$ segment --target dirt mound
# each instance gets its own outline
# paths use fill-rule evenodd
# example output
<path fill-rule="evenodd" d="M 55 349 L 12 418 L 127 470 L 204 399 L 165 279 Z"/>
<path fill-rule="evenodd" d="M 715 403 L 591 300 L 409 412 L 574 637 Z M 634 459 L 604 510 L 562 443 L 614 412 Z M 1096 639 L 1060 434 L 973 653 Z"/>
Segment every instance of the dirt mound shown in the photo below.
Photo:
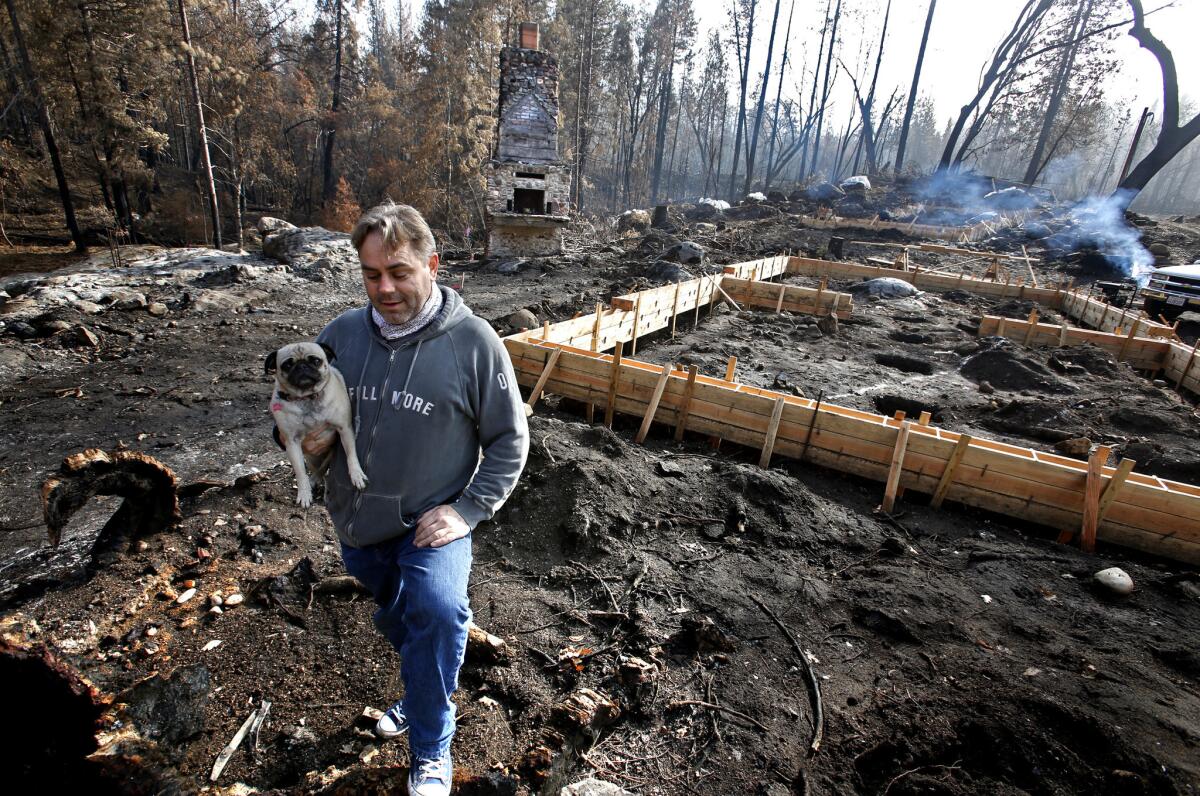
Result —
<path fill-rule="evenodd" d="M 1031 357 L 1017 353 L 1011 343 L 1001 338 L 987 338 L 983 343 L 992 345 L 965 360 L 960 368 L 962 375 L 976 382 L 988 381 L 994 388 L 1013 391 L 1072 392 L 1076 388 L 1054 376 L 1046 367 Z"/>
<path fill-rule="evenodd" d="M 1128 368 L 1117 363 L 1109 353 L 1093 345 L 1087 344 L 1057 350 L 1048 360 L 1048 366 L 1065 375 L 1077 375 L 1084 373 L 1105 378 L 1136 378 Z"/>

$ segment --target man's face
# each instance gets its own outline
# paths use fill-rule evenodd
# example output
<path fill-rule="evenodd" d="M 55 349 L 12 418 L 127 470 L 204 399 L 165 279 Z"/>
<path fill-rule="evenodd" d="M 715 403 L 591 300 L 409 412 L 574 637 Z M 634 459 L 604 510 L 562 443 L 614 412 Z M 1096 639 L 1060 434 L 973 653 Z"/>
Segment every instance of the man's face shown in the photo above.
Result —
<path fill-rule="evenodd" d="M 372 305 L 389 324 L 398 325 L 406 323 L 417 314 L 431 295 L 439 263 L 438 254 L 432 255 L 424 262 L 406 241 L 399 249 L 390 250 L 380 232 L 372 232 L 363 241 L 359 254 L 364 287 Z"/>

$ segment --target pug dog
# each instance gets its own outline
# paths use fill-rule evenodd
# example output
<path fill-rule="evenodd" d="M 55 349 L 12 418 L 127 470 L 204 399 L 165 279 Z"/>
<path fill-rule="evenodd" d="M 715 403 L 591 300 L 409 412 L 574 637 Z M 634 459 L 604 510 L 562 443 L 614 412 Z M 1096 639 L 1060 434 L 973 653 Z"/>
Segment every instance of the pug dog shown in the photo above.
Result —
<path fill-rule="evenodd" d="M 265 363 L 265 373 L 275 375 L 276 385 L 270 404 L 270 409 L 297 479 L 298 487 L 297 504 L 306 508 L 312 505 L 312 487 L 306 469 L 306 463 L 318 485 L 322 484 L 333 457 L 333 447 L 319 457 L 303 454 L 302 441 L 307 434 L 327 426 L 337 430 L 346 458 L 350 480 L 358 490 L 365 488 L 367 480 L 357 457 L 349 396 L 342 374 L 329 363 L 334 359 L 334 350 L 327 345 L 305 342 L 290 344 L 268 354 Z"/>

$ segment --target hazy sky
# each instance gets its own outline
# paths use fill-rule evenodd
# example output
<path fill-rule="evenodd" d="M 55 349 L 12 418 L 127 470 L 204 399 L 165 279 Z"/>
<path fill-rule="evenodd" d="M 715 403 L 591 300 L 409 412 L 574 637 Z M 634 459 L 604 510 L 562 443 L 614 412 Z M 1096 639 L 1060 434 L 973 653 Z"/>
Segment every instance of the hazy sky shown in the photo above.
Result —
<path fill-rule="evenodd" d="M 918 93 L 934 99 L 941 124 L 974 94 L 981 71 L 1024 4 L 1022 0 L 938 0 Z M 1147 27 L 1174 52 L 1182 94 L 1200 102 L 1200 47 L 1195 46 L 1200 30 L 1200 0 L 1178 0 L 1147 17 Z M 893 0 L 887 41 L 878 90 L 885 98 L 899 85 L 903 96 L 909 88 L 929 0 Z M 1135 118 L 1143 106 L 1161 102 L 1161 79 L 1156 59 L 1127 34 L 1124 25 L 1113 46 L 1122 66 L 1107 88 L 1108 97 L 1133 104 Z M 864 53 L 877 47 L 886 0 L 843 0 L 844 17 L 838 34 L 843 41 L 842 59 L 852 71 Z M 826 7 L 824 0 L 796 0 L 792 31 L 792 59 L 799 64 L 808 52 L 809 75 L 817 54 L 820 24 Z M 729 26 L 731 0 L 693 0 L 701 30 Z M 774 7 L 773 0 L 759 0 L 760 10 L 755 34 L 760 70 Z M 840 73 L 837 98 L 839 110 L 847 110 L 850 97 L 849 81 Z M 791 0 L 783 0 L 777 36 L 782 37 Z M 1143 0 L 1147 11 L 1166 5 L 1166 0 Z"/>

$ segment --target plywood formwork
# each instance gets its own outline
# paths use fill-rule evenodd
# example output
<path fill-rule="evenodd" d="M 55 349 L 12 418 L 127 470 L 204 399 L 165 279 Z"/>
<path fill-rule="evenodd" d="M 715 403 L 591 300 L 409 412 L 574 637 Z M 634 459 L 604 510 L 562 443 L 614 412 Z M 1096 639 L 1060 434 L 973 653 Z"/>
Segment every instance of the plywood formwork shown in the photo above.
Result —
<path fill-rule="evenodd" d="M 1081 323 L 1102 331 L 1111 332 L 1118 328 L 1128 332 L 1135 320 L 1139 321 L 1136 336 L 1152 338 L 1170 338 L 1174 332 L 1174 327 L 1150 319 L 1139 310 L 1117 308 L 1075 290 L 1030 286 L 1021 281 L 1000 282 L 933 270 L 918 269 L 909 271 L 872 265 L 795 257 L 790 257 L 787 269 L 788 274 L 845 279 L 866 279 L 889 277 L 905 281 L 920 289 L 936 292 L 962 290 L 985 297 L 1026 299 L 1060 311 Z"/>
<path fill-rule="evenodd" d="M 985 315 L 980 323 L 978 332 L 979 336 L 1002 336 L 1027 346 L 1044 346 L 1057 347 L 1068 345 L 1092 344 L 1114 355 L 1118 361 L 1128 362 L 1136 370 L 1156 371 L 1164 367 L 1171 348 L 1169 341 L 1136 337 L 1134 328 L 1122 335 L 1077 328 L 1063 325 Z"/>
<path fill-rule="evenodd" d="M 849 318 L 852 312 L 852 295 L 825 289 L 816 289 L 759 281 L 755 281 L 727 276 L 722 281 L 722 286 L 729 296 L 740 305 L 772 310 L 793 312 L 819 316 L 834 314 L 841 319 Z"/>
<path fill-rule="evenodd" d="M 744 385 L 732 381 L 602 353 L 607 348 L 638 336 L 669 327 L 675 314 L 685 314 L 720 299 L 717 278 L 705 277 L 616 299 L 632 309 L 599 307 L 596 313 L 504 338 L 521 384 L 605 408 L 607 418 L 615 411 L 641 418 L 647 431 L 653 421 L 724 439 L 762 450 L 764 460 L 774 454 L 809 460 L 831 468 L 932 495 L 939 506 L 943 498 L 1062 529 L 1081 530 L 1085 514 L 1099 516 L 1098 536 L 1106 541 L 1192 563 L 1200 563 L 1200 487 L 1131 472 L 1129 461 L 1099 470 L 1105 487 L 1101 506 L 1087 506 L 1088 462 L 985 439 L 972 438 L 922 423 L 911 423 L 903 450 L 897 453 L 902 420 Z M 733 289 L 748 281 L 752 290 L 779 290 L 779 285 L 760 285 L 747 277 L 771 278 L 791 270 L 797 258 L 769 258 L 725 268 Z M 1191 385 L 1199 378 L 1194 349 L 1172 344 L 1163 368 Z M 836 266 L 847 264 L 807 261 Z"/>
<path fill-rule="evenodd" d="M 652 419 L 759 449 L 767 444 L 773 411 L 783 401 L 779 422 L 771 443 L 775 454 L 806 459 L 830 468 L 884 482 L 888 478 L 901 420 L 823 402 L 814 419 L 815 401 L 705 376 L 694 376 L 684 413 L 689 373 L 671 369 L 663 382 L 663 367 L 624 357 L 616 365 L 613 411 L 644 418 L 658 392 Z M 948 499 L 1057 528 L 1080 529 L 1083 519 L 1088 463 L 985 439 L 973 438 L 960 457 L 945 494 Z M 1200 488 L 1131 472 L 1099 522 L 1098 539 L 1193 563 L 1200 563 Z M 510 338 L 505 341 L 521 384 L 534 385 L 556 350 L 562 352 L 543 387 L 547 391 L 607 408 L 613 377 L 614 357 L 552 342 L 526 342 Z M 936 427 L 912 424 L 898 478 L 899 487 L 934 494 L 961 435 Z M 1118 468 L 1104 467 L 1101 474 L 1107 483 L 1116 475 Z"/>

